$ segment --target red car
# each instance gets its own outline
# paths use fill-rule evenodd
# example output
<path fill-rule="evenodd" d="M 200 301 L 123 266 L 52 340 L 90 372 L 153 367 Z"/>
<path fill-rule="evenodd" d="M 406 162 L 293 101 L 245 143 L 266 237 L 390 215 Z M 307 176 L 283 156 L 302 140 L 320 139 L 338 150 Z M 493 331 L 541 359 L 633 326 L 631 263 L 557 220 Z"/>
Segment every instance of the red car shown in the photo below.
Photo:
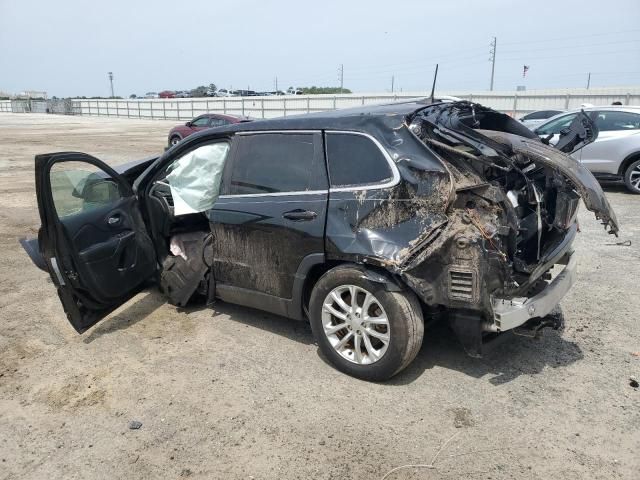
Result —
<path fill-rule="evenodd" d="M 218 114 L 203 114 L 184 124 L 173 127 L 170 131 L 168 137 L 169 146 L 175 145 L 188 136 L 194 133 L 205 129 L 223 126 L 243 122 L 252 121 L 249 118 L 230 115 Z"/>

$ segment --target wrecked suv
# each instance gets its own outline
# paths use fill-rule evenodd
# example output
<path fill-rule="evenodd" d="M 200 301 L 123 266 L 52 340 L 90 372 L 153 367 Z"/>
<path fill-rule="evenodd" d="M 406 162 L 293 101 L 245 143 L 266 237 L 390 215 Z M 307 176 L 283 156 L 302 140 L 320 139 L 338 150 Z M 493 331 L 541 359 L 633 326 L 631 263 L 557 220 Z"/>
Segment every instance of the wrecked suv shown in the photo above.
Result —
<path fill-rule="evenodd" d="M 557 305 L 575 281 L 576 261 L 571 245 L 578 230 L 576 216 L 580 199 L 614 235 L 619 229 L 613 212 L 593 175 L 567 155 L 595 139 L 597 130 L 587 115 L 578 115 L 554 148 L 508 116 L 469 102 L 424 102 L 395 104 L 230 125 L 195 134 L 160 156 L 115 169 L 88 154 L 58 153 L 36 156 L 36 188 L 42 225 L 38 238 L 21 242 L 36 264 L 50 273 L 70 323 L 80 333 L 94 325 L 152 281 L 158 283 L 173 305 L 184 305 L 198 294 L 210 303 L 218 299 L 279 314 L 298 320 L 309 320 L 318 345 L 328 360 L 339 370 L 367 380 L 385 380 L 402 370 L 414 359 L 422 343 L 425 319 L 446 318 L 468 354 L 480 356 L 484 339 L 516 328 L 534 332 L 545 326 L 560 327 L 563 321 Z"/>

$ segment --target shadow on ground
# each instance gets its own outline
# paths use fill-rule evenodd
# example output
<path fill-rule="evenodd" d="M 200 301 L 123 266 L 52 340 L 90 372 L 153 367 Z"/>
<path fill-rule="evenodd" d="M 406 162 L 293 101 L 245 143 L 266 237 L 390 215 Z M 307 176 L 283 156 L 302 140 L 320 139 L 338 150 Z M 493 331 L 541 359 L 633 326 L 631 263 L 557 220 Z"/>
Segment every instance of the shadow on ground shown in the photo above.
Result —
<path fill-rule="evenodd" d="M 90 333 L 86 335 L 83 341 L 86 345 L 90 343 L 104 335 L 128 328 L 133 325 L 143 320 L 156 310 L 166 303 L 166 299 L 160 291 L 154 289 L 146 292 L 144 296 L 133 303 L 115 315 L 102 321 Z"/>
<path fill-rule="evenodd" d="M 474 378 L 489 376 L 488 382 L 497 386 L 510 382 L 522 375 L 534 375 L 540 373 L 546 368 L 565 367 L 583 358 L 582 351 L 576 343 L 564 339 L 559 332 L 549 329 L 544 330 L 541 338 L 536 339 L 520 336 L 507 332 L 493 343 L 485 346 L 482 359 L 468 357 L 445 322 L 441 322 L 426 331 L 422 348 L 415 360 L 407 369 L 391 380 L 390 384 L 403 385 L 412 382 L 432 367 L 440 367 L 458 371 Z"/>
<path fill-rule="evenodd" d="M 468 357 L 444 321 L 435 324 L 426 329 L 423 345 L 417 357 L 408 368 L 389 381 L 388 385 L 403 385 L 413 382 L 435 366 L 457 371 L 475 378 L 489 377 L 488 381 L 495 386 L 507 383 L 523 375 L 535 375 L 547 368 L 565 367 L 583 358 L 582 352 L 577 344 L 563 338 L 560 333 L 547 329 L 539 340 L 507 333 L 486 348 L 483 357 L 479 359 Z M 315 344 L 310 326 L 307 322 L 301 322 L 249 308 L 217 301 L 211 308 L 200 302 L 179 310 L 188 315 L 210 308 L 214 316 L 226 315 L 225 321 L 231 321 L 263 330 L 306 345 Z M 166 302 L 162 293 L 152 289 L 145 296 L 111 318 L 100 324 L 84 339 L 84 343 L 90 343 L 100 337 L 129 327 L 141 321 Z M 318 357 L 327 362 L 318 349 Z"/>

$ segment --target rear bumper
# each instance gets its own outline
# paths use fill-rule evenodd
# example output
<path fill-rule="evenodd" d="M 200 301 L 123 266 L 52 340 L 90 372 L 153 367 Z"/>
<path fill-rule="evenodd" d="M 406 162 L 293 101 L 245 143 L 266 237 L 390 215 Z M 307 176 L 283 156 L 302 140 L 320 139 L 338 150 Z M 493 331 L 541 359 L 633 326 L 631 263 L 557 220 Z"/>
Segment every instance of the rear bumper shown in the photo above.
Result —
<path fill-rule="evenodd" d="M 493 321 L 483 325 L 483 331 L 502 332 L 521 326 L 533 318 L 541 318 L 550 314 L 557 306 L 575 282 L 577 271 L 577 260 L 574 252 L 569 252 L 566 266 L 541 293 L 532 297 L 521 297 L 510 299 L 492 298 Z"/>

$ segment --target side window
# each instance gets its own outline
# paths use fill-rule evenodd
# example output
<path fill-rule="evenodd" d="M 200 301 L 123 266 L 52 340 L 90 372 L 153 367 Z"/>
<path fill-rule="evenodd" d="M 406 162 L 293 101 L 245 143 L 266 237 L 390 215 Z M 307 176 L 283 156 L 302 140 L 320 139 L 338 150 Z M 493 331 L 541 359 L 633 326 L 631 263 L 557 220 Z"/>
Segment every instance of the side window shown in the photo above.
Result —
<path fill-rule="evenodd" d="M 361 135 L 344 133 L 326 133 L 326 145 L 328 161 L 329 175 L 331 187 L 343 187 L 384 183 L 392 179 L 393 175 L 390 165 L 378 146 L 369 138 Z"/>
<path fill-rule="evenodd" d="M 569 126 L 576 116 L 577 114 L 574 113 L 560 117 L 540 127 L 535 132 L 540 135 L 559 134 L 561 131 Z"/>
<path fill-rule="evenodd" d="M 228 123 L 225 119 L 213 117 L 210 119 L 210 123 L 209 126 L 213 128 L 223 126 L 228 124 Z"/>
<path fill-rule="evenodd" d="M 266 134 L 242 135 L 236 137 L 237 149 L 234 156 L 232 168 L 225 193 L 234 195 L 243 194 L 258 194 L 284 192 L 298 192 L 318 189 L 317 176 L 318 159 L 322 160 L 321 152 L 317 152 L 314 140 L 314 134 L 308 133 L 268 133 Z"/>
<path fill-rule="evenodd" d="M 118 183 L 102 170 L 89 163 L 83 162 L 69 161 L 71 162 L 57 162 L 52 165 L 49 177 L 54 206 L 59 219 L 100 208 L 117 202 L 124 197 L 120 194 Z"/>
<path fill-rule="evenodd" d="M 600 131 L 618 131 L 635 130 L 640 129 L 640 115 L 628 112 L 614 111 L 599 111 L 596 119 L 596 123 Z"/>
<path fill-rule="evenodd" d="M 192 121 L 192 126 L 199 127 L 204 127 L 208 126 L 209 120 L 209 118 L 207 117 L 201 117 Z"/>
<path fill-rule="evenodd" d="M 544 119 L 549 117 L 549 115 L 547 115 L 545 111 L 539 111 L 537 112 L 533 112 L 524 116 L 522 119 L 525 120 L 535 120 Z"/>

